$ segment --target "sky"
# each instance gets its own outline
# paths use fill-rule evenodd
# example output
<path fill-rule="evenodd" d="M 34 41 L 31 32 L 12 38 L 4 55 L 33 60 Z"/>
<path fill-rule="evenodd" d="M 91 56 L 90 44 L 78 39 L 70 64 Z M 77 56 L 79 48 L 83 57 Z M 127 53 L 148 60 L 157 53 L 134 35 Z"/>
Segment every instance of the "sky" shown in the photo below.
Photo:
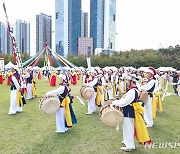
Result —
<path fill-rule="evenodd" d="M 116 49 L 117 51 L 121 50 L 140 49 L 150 48 L 157 49 L 161 47 L 167 47 L 171 45 L 174 46 L 180 43 L 180 8 L 180 0 L 117 0 L 116 11 L 117 11 L 116 22 L 116 33 L 117 31 L 116 40 Z M 54 16 L 55 12 L 55 0 L 0 0 L 0 22 L 6 22 L 5 14 L 4 13 L 2 3 L 5 2 L 10 24 L 15 26 L 15 20 L 18 19 L 26 21 L 30 21 L 31 29 L 31 48 L 32 56 L 35 52 L 36 40 L 36 15 L 42 13 L 49 15 L 52 15 L 52 30 L 54 31 L 55 27 L 55 20 Z M 82 5 L 84 11 L 89 10 L 88 0 L 83 0 L 83 7 Z M 54 40 L 54 33 L 52 35 L 53 39 L 53 43 L 52 48 L 55 49 Z"/>

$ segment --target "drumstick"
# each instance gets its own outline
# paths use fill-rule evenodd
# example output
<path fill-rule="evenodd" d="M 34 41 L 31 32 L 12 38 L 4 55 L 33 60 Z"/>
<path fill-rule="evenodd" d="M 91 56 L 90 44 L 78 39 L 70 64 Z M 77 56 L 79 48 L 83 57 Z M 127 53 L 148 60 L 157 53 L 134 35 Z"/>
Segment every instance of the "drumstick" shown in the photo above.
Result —
<path fill-rule="evenodd" d="M 80 102 L 83 106 L 85 105 L 82 100 L 82 99 L 79 98 L 79 96 L 76 96 Z"/>

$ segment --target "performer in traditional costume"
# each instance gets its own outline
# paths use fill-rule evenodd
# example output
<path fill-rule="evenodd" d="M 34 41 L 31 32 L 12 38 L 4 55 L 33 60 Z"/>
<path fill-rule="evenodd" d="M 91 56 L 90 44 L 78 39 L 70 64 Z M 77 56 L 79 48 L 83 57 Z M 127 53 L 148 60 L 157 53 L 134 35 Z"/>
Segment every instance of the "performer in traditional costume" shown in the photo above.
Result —
<path fill-rule="evenodd" d="M 75 71 L 72 72 L 71 84 L 76 85 L 77 83 L 77 75 Z"/>
<path fill-rule="evenodd" d="M 61 80 L 60 84 L 62 85 L 59 88 L 46 93 L 47 97 L 49 95 L 57 95 L 59 97 L 60 103 L 60 107 L 58 111 L 56 113 L 56 131 L 54 132 L 61 133 L 65 133 L 68 129 L 68 127 L 72 127 L 72 119 L 69 105 L 70 103 L 70 99 L 68 95 L 69 95 L 69 90 L 65 83 L 66 77 L 66 76 L 62 74 L 59 76 Z"/>
<path fill-rule="evenodd" d="M 3 84 L 3 75 L 1 71 L 0 72 L 0 84 Z"/>
<path fill-rule="evenodd" d="M 145 103 L 145 110 L 144 117 L 146 124 L 147 127 L 153 127 L 153 123 L 152 108 L 152 101 L 153 93 L 155 86 L 155 79 L 154 75 L 156 75 L 156 72 L 154 68 L 150 67 L 148 68 L 144 71 L 145 73 L 145 78 L 147 78 L 146 84 L 145 82 L 143 86 L 142 84 L 141 86 L 137 83 L 138 88 L 141 92 L 142 91 L 144 90 L 148 92 L 148 97 L 147 102 L 143 102 Z"/>
<path fill-rule="evenodd" d="M 56 73 L 54 71 L 51 75 L 50 84 L 50 86 L 56 86 Z"/>
<path fill-rule="evenodd" d="M 38 79 L 41 79 L 42 74 L 41 71 L 38 71 Z"/>
<path fill-rule="evenodd" d="M 33 77 L 30 69 L 27 69 L 27 73 L 24 75 L 21 76 L 27 80 L 27 88 L 26 86 L 27 90 L 27 94 L 29 96 L 25 99 L 33 99 L 33 94 L 32 87 L 32 83 Z"/>
<path fill-rule="evenodd" d="M 92 98 L 88 100 L 88 113 L 87 111 L 86 115 L 90 115 L 94 113 L 96 109 L 95 100 L 97 95 L 97 91 L 98 79 L 96 76 L 91 82 L 83 84 L 86 86 L 89 86 L 94 88 L 94 93 Z"/>
<path fill-rule="evenodd" d="M 22 107 L 25 103 L 24 97 L 22 100 L 22 96 L 23 97 L 21 94 L 20 87 L 20 76 L 18 72 L 15 67 L 12 67 L 11 70 L 13 74 L 11 78 L 11 86 L 10 101 L 10 107 L 8 115 L 9 113 L 9 115 L 16 114 L 16 112 L 22 112 Z"/>
<path fill-rule="evenodd" d="M 126 94 L 119 100 L 112 101 L 108 102 L 112 108 L 115 106 L 121 107 L 122 108 L 124 117 L 123 122 L 123 142 L 121 142 L 125 144 L 125 147 L 121 147 L 121 150 L 126 151 L 131 151 L 135 149 L 134 137 L 134 133 L 136 130 L 136 135 L 139 142 L 143 144 L 150 141 L 146 126 L 145 127 L 145 122 L 143 121 L 142 114 L 144 110 L 143 109 L 143 103 L 141 102 L 137 102 L 138 98 L 138 90 L 136 84 L 137 77 L 136 79 L 136 77 L 132 75 L 127 77 L 127 81 L 128 89 Z"/>
<path fill-rule="evenodd" d="M 9 69 L 8 74 L 7 85 L 11 85 L 11 81 L 12 71 L 10 70 Z"/>

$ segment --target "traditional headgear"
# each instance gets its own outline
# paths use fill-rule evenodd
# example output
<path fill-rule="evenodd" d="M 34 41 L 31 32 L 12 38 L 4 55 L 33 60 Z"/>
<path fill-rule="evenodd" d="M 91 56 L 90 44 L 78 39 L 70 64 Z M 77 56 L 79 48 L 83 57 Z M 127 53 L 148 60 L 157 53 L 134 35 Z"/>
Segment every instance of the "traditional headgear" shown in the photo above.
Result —
<path fill-rule="evenodd" d="M 135 82 L 139 80 L 139 78 L 134 74 L 128 74 L 127 79 L 128 80 L 134 81 Z"/>
<path fill-rule="evenodd" d="M 149 68 L 144 71 L 144 72 L 149 73 L 151 73 L 153 76 L 156 75 L 156 71 L 153 67 L 149 67 Z"/>
<path fill-rule="evenodd" d="M 17 71 L 18 69 L 19 68 L 15 65 L 14 64 L 11 68 Z"/>
<path fill-rule="evenodd" d="M 60 74 L 59 77 L 60 78 L 64 80 L 66 80 L 66 76 L 64 74 Z"/>

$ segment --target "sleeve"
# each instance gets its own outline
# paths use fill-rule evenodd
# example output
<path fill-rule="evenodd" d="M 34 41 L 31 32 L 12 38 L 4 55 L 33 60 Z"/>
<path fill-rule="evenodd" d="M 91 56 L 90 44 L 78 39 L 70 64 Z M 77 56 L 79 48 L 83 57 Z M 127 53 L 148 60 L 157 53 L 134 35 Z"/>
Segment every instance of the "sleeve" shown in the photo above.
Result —
<path fill-rule="evenodd" d="M 62 86 L 57 89 L 50 91 L 46 93 L 47 97 L 49 95 L 55 95 L 62 94 L 64 91 L 65 88 L 66 87 Z"/>
<path fill-rule="evenodd" d="M 120 107 L 124 107 L 128 105 L 134 100 L 135 96 L 135 91 L 136 90 L 132 89 L 130 90 L 119 100 L 112 101 L 112 105 L 119 106 Z"/>
<path fill-rule="evenodd" d="M 17 90 L 21 89 L 20 88 L 20 86 L 17 80 L 13 75 L 12 78 L 11 78 Z"/>
<path fill-rule="evenodd" d="M 155 80 L 152 80 L 150 81 L 144 85 L 142 86 L 141 87 L 138 83 L 137 86 L 140 91 L 143 90 L 148 90 L 152 88 L 155 82 Z"/>
<path fill-rule="evenodd" d="M 27 78 L 31 76 L 30 75 L 28 72 L 26 75 L 22 75 L 23 78 Z"/>
<path fill-rule="evenodd" d="M 87 86 L 89 86 L 93 87 L 98 81 L 98 79 L 96 77 L 94 80 L 90 82 L 85 84 Z"/>

